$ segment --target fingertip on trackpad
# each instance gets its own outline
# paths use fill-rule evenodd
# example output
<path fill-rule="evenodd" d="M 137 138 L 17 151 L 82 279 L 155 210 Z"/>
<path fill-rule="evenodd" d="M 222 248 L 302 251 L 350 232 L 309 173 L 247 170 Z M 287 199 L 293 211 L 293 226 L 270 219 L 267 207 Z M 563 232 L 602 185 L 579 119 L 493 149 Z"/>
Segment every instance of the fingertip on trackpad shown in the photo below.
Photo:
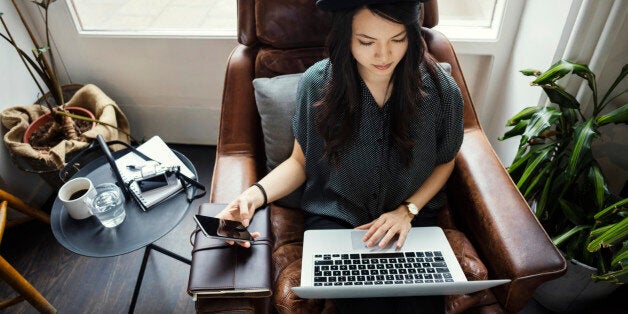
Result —
<path fill-rule="evenodd" d="M 377 251 L 382 250 L 387 250 L 393 247 L 396 242 L 397 236 L 390 240 L 385 248 L 378 247 L 379 241 L 371 247 L 367 247 L 367 243 L 362 241 L 367 231 L 368 230 L 352 230 L 351 235 L 352 249 L 355 250 Z"/>
<path fill-rule="evenodd" d="M 366 233 L 366 230 L 354 230 L 351 233 L 352 250 L 359 250 L 368 249 L 365 242 L 361 241 Z"/>

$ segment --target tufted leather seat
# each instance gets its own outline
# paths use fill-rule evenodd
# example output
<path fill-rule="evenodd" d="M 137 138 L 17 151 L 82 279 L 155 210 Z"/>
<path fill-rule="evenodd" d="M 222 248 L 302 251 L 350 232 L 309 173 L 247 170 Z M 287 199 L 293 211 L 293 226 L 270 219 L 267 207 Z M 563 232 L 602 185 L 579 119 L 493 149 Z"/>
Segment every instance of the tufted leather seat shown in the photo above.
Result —
<path fill-rule="evenodd" d="M 438 10 L 436 0 L 424 4 L 423 29 L 428 50 L 438 61 L 451 63 L 453 76 L 461 88 L 465 105 L 464 110 L 465 137 L 460 151 L 456 158 L 456 165 L 448 184 L 448 208 L 443 209 L 439 217 L 439 224 L 444 230 L 468 279 L 505 278 L 512 279 L 511 283 L 470 295 L 446 296 L 446 312 L 453 313 L 469 310 L 480 312 L 517 312 L 528 302 L 537 286 L 562 274 L 566 268 L 565 261 L 553 245 L 513 183 L 491 147 L 479 123 L 456 56 L 450 43 L 443 35 L 431 29 L 438 21 Z M 329 30 L 330 16 L 316 9 L 313 0 L 238 0 L 238 44 L 229 59 L 224 88 L 219 139 L 210 202 L 228 203 L 264 175 L 265 156 L 260 120 L 255 103 L 252 80 L 256 78 L 303 72 L 311 65 L 324 57 L 323 43 Z M 299 285 L 303 231 L 303 217 L 300 211 L 271 204 L 272 235 L 275 243 L 272 259 L 273 297 L 261 299 L 199 299 L 196 304 L 197 312 L 286 313 L 333 313 L 337 310 L 329 300 L 304 300 L 291 293 L 290 287 Z"/>

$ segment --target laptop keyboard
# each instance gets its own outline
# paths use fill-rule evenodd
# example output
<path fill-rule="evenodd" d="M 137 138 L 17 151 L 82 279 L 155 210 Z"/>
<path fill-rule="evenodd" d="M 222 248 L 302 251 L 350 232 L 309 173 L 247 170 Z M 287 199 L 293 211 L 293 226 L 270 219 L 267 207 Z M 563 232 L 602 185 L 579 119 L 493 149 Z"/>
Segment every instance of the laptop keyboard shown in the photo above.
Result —
<path fill-rule="evenodd" d="M 347 254 L 318 254 L 314 256 L 314 286 L 320 286 L 381 285 L 416 284 L 430 283 L 453 282 L 452 276 L 440 251 L 426 251 L 424 252 L 402 252 Z"/>

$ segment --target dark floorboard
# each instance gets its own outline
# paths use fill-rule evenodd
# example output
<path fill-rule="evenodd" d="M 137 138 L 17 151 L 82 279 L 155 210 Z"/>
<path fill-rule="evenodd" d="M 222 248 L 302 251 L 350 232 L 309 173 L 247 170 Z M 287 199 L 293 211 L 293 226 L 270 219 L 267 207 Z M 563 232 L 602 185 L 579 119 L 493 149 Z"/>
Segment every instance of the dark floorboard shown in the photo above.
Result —
<path fill-rule="evenodd" d="M 127 313 L 144 253 L 143 249 L 119 256 L 107 258 L 94 258 L 81 256 L 67 250 L 56 241 L 49 226 L 36 221 L 32 221 L 5 231 L 0 250 L 1 255 L 28 280 L 61 313 Z M 194 303 L 186 291 L 190 266 L 153 250 L 150 255 L 136 306 L 135 313 L 194 313 Z M 196 228 L 192 216 L 197 212 L 199 204 L 208 200 L 208 195 L 193 202 L 187 215 L 178 227 L 154 243 L 190 260 L 192 248 L 189 241 L 189 235 Z M 215 153 L 215 146 L 169 145 L 174 149 L 182 153 L 190 159 L 195 166 L 201 182 L 209 189 L 212 175 Z M 5 310 L 6 313 L 38 313 L 35 309 L 26 301 Z M 15 295 L 12 289 L 3 281 L 0 285 L 0 299 Z"/>
<path fill-rule="evenodd" d="M 91 258 L 78 255 L 67 250 L 56 241 L 49 227 L 36 221 L 32 221 L 5 231 L 0 248 L 0 254 L 11 264 L 62 313 L 127 313 L 141 263 L 144 249 L 116 257 L 104 258 Z M 136 307 L 136 313 L 194 313 L 194 303 L 187 293 L 189 266 L 153 250 L 149 259 Z M 177 227 L 156 242 L 156 244 L 184 257 L 191 258 L 190 233 L 196 228 L 192 217 L 197 211 L 198 205 L 207 200 L 207 195 L 192 204 L 186 217 Z M 195 166 L 201 182 L 209 189 L 215 156 L 215 147 L 209 146 L 179 145 L 171 145 L 171 147 L 187 156 Z M 627 287 L 621 287 L 612 296 L 588 309 L 584 313 L 627 313 L 624 306 Z M 532 299 L 520 313 L 527 314 L 552 314 Z M 3 313 L 38 313 L 33 307 L 25 301 L 3 311 Z M 0 282 L 0 298 L 16 295 L 6 283 Z"/>

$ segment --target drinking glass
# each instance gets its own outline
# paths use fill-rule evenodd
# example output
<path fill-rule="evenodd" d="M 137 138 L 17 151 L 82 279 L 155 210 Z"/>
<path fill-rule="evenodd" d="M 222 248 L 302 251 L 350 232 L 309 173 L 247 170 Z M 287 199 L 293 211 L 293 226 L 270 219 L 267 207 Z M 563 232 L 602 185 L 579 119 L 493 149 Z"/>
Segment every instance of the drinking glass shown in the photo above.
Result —
<path fill-rule="evenodd" d="M 120 188 L 116 184 L 110 183 L 103 183 L 95 187 L 96 191 L 96 196 L 88 200 L 87 201 L 91 211 L 100 221 L 105 227 L 110 228 L 117 226 L 123 222 L 126 215 L 124 204 L 125 204 L 125 198 Z"/>

